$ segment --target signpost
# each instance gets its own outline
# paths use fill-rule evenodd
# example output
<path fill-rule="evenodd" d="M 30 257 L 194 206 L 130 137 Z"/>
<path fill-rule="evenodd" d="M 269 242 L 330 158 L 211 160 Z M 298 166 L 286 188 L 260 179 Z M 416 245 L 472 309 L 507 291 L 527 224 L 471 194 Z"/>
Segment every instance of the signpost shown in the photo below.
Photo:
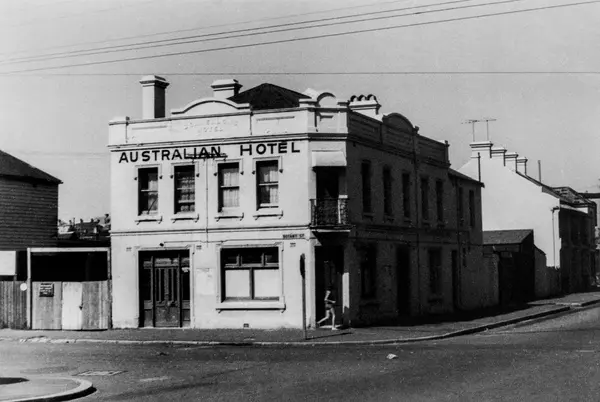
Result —
<path fill-rule="evenodd" d="M 300 273 L 302 277 L 302 320 L 303 328 L 304 340 L 308 339 L 307 335 L 306 320 L 306 285 L 305 281 L 306 281 L 305 258 L 305 254 L 301 254 L 299 263 Z"/>

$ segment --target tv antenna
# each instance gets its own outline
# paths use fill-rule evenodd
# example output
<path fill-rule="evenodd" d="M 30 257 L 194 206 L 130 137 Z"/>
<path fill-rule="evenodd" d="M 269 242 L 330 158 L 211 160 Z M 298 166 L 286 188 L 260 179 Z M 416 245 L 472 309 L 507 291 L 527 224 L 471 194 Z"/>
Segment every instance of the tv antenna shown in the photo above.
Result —
<path fill-rule="evenodd" d="M 471 124 L 472 128 L 472 132 L 473 142 L 475 142 L 475 124 L 485 122 L 486 124 L 486 137 L 488 142 L 490 140 L 489 129 L 489 122 L 497 121 L 497 119 L 489 118 L 484 118 L 482 119 L 470 119 L 463 122 L 462 124 Z"/>

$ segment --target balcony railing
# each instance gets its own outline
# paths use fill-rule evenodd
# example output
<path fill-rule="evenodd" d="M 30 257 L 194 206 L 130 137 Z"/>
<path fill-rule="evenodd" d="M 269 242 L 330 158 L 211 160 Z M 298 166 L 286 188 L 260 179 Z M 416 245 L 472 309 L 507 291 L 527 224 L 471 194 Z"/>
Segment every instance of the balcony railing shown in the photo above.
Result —
<path fill-rule="evenodd" d="M 336 227 L 349 225 L 348 212 L 348 199 L 322 198 L 324 199 L 311 199 L 311 213 L 312 219 L 310 224 L 314 227 Z"/>

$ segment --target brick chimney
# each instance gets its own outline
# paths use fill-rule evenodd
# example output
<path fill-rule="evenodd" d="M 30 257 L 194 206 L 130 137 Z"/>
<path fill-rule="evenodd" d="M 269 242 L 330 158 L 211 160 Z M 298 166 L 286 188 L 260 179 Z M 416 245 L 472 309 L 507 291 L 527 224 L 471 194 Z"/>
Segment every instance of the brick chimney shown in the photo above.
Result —
<path fill-rule="evenodd" d="M 165 89 L 170 85 L 164 78 L 153 75 L 145 76 L 139 81 L 142 86 L 142 119 L 153 119 L 165 117 L 165 108 L 166 106 Z"/>
<path fill-rule="evenodd" d="M 504 159 L 505 161 L 505 165 L 514 171 L 517 171 L 517 164 L 518 154 L 515 152 L 507 152 Z"/>
<path fill-rule="evenodd" d="M 242 86 L 237 80 L 233 79 L 223 79 L 221 80 L 217 80 L 212 83 L 211 87 L 213 90 L 213 97 L 219 99 L 227 99 L 238 94 L 239 90 Z"/>
<path fill-rule="evenodd" d="M 518 158 L 516 161 L 516 165 L 517 171 L 525 175 L 527 175 L 527 163 L 528 159 L 524 157 L 522 158 Z"/>
<path fill-rule="evenodd" d="M 489 141 L 484 141 L 480 142 L 474 142 L 470 143 L 471 151 L 471 158 L 476 159 L 480 155 L 482 159 L 490 158 L 490 154 L 493 144 Z"/>
<path fill-rule="evenodd" d="M 349 101 L 349 108 L 352 110 L 373 118 L 377 118 L 379 114 L 379 110 L 381 106 L 377 99 L 374 95 L 370 94 L 371 95 L 366 95 L 352 96 Z"/>
<path fill-rule="evenodd" d="M 507 152 L 506 148 L 499 146 L 500 147 L 496 147 L 492 148 L 491 153 L 491 158 L 497 161 L 503 165 L 505 165 L 505 156 Z"/>

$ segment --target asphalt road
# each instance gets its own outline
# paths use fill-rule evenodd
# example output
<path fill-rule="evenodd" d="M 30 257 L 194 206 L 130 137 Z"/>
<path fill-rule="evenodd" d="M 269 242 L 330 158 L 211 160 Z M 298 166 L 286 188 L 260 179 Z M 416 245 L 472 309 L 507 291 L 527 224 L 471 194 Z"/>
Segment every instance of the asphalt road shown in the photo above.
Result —
<path fill-rule="evenodd" d="M 548 320 L 442 341 L 393 346 L 292 348 L 123 346 L 103 344 L 47 344 L 0 342 L 0 376 L 80 375 L 90 371 L 101 372 L 85 378 L 93 382 L 98 391 L 79 400 L 82 401 L 392 401 L 600 401 L 600 307 Z M 389 353 L 396 355 L 395 359 L 386 359 Z"/>

